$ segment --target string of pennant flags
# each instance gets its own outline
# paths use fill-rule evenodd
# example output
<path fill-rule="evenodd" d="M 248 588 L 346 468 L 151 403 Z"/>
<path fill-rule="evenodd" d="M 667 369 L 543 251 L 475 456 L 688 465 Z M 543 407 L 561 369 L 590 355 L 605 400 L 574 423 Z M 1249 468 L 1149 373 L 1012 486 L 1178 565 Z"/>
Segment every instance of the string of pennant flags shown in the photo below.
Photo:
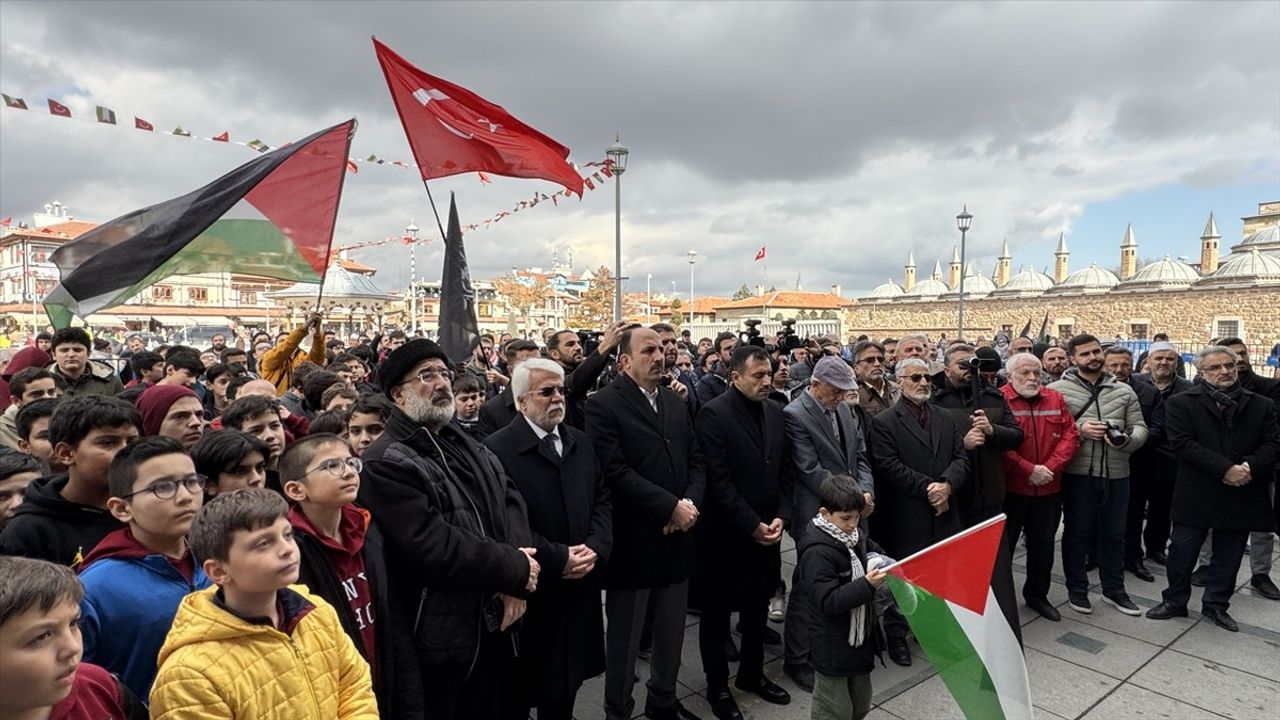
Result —
<path fill-rule="evenodd" d="M 260 153 L 266 153 L 276 148 L 257 138 L 247 141 L 232 140 L 228 130 L 210 137 L 199 136 L 180 125 L 171 130 L 157 130 L 152 122 L 134 115 L 134 130 L 245 147 Z M 503 210 L 481 221 L 463 226 L 464 231 L 486 229 L 512 215 L 532 208 L 547 201 L 558 207 L 559 201 L 573 196 L 568 190 L 561 189 L 551 193 L 535 192 L 530 199 L 518 201 L 510 210 Z M 98 124 L 121 126 L 114 110 L 101 105 L 95 106 L 95 119 L 75 117 L 69 107 L 52 98 L 47 98 L 48 115 Z M 406 170 L 419 170 L 415 162 L 401 160 L 388 160 L 375 154 L 363 158 L 347 157 L 347 171 L 358 175 L 361 165 L 393 166 Z M 599 168 L 583 177 L 584 189 L 594 191 L 613 176 L 612 160 L 606 159 L 583 164 L 583 168 Z M 381 246 L 398 242 L 405 244 L 424 244 L 432 241 L 430 237 L 416 240 L 410 237 L 390 236 L 383 239 L 357 243 L 335 248 L 335 252 Z M 32 110 L 23 98 L 1 93 L 5 109 L 28 111 Z M 492 182 L 485 172 L 477 172 L 479 181 L 486 186 Z"/>

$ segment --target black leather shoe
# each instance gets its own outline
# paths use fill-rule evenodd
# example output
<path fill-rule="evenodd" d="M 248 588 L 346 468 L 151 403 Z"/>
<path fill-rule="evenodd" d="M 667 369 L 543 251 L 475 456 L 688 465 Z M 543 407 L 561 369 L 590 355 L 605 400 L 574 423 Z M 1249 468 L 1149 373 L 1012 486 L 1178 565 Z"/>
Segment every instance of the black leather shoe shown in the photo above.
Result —
<path fill-rule="evenodd" d="M 901 637 L 891 637 L 887 639 L 887 651 L 890 658 L 895 664 L 905 667 L 910 667 L 912 664 L 912 657 L 906 639 Z"/>
<path fill-rule="evenodd" d="M 677 701 L 671 708 L 656 708 L 646 705 L 644 716 L 650 720 L 702 720 L 699 716 L 687 710 Z"/>
<path fill-rule="evenodd" d="M 740 653 L 738 648 L 731 637 L 725 639 L 724 649 L 725 657 L 728 662 L 740 662 Z"/>
<path fill-rule="evenodd" d="M 713 713 L 720 720 L 743 720 L 743 715 L 735 700 L 727 687 L 709 687 L 707 691 L 707 697 Z"/>
<path fill-rule="evenodd" d="M 778 705 L 790 704 L 791 696 L 785 689 L 766 678 L 762 677 L 754 683 L 745 683 L 735 680 L 735 685 L 738 689 L 755 694 L 770 703 Z"/>
<path fill-rule="evenodd" d="M 1142 561 L 1139 560 L 1132 563 L 1127 563 L 1125 569 L 1139 579 L 1148 582 L 1154 582 L 1155 576 L 1147 569 Z"/>
<path fill-rule="evenodd" d="M 1061 620 L 1060 612 L 1050 603 L 1045 599 L 1037 599 L 1035 600 L 1027 600 L 1026 605 L 1047 620 L 1057 622 Z"/>
<path fill-rule="evenodd" d="M 1203 587 L 1207 585 L 1208 577 L 1208 566 L 1201 566 L 1192 571 L 1190 581 L 1191 585 L 1198 587 Z"/>
<path fill-rule="evenodd" d="M 1147 559 L 1161 566 L 1167 566 L 1167 553 L 1163 551 L 1155 551 L 1147 553 Z"/>
<path fill-rule="evenodd" d="M 1159 620 L 1169 619 L 1175 617 L 1188 617 L 1188 612 L 1186 608 L 1178 608 L 1163 602 L 1148 610 L 1145 614 L 1147 618 Z"/>
<path fill-rule="evenodd" d="M 1202 616 L 1212 621 L 1220 627 L 1231 632 L 1239 632 L 1239 627 L 1235 620 L 1224 610 L 1220 611 L 1214 610 L 1202 609 Z"/>
<path fill-rule="evenodd" d="M 814 686 L 814 673 L 811 666 L 805 665 L 784 664 L 783 669 L 785 675 L 792 680 L 795 685 L 806 692 L 812 693 Z"/>
<path fill-rule="evenodd" d="M 1252 576 L 1250 583 L 1255 592 L 1266 598 L 1273 600 L 1280 600 L 1280 590 L 1267 574 L 1256 574 Z"/>

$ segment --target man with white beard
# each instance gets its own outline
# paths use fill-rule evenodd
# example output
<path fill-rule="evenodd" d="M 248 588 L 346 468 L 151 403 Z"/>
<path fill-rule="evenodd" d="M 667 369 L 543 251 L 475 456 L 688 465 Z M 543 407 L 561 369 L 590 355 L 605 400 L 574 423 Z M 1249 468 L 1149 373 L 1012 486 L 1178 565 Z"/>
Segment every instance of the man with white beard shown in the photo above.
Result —
<path fill-rule="evenodd" d="M 384 538 L 389 592 L 395 597 L 391 621 L 408 632 L 422 672 L 390 680 L 395 683 L 419 684 L 427 717 L 499 717 L 515 644 L 510 628 L 525 613 L 525 598 L 537 588 L 540 568 L 522 497 L 494 454 L 449 422 L 455 412 L 448 356 L 433 341 L 418 339 L 400 346 L 383 361 L 377 374 L 382 390 L 394 404 L 383 434 L 364 451 L 358 502 L 371 513 Z"/>
<path fill-rule="evenodd" d="M 1006 494 L 1003 509 L 1007 517 L 1005 539 L 1010 553 L 1014 552 L 1020 534 L 1025 533 L 1027 540 L 1027 575 L 1022 590 L 1025 604 L 1049 621 L 1060 621 L 1060 614 L 1047 598 L 1054 561 L 1055 537 L 1061 518 L 1061 472 L 1078 448 L 1078 432 L 1071 414 L 1061 393 L 1044 387 L 1041 361 L 1030 352 L 1009 355 L 1005 365 L 1008 381 L 1001 389 L 1015 419 L 1025 432 L 1020 447 L 1003 453 Z"/>

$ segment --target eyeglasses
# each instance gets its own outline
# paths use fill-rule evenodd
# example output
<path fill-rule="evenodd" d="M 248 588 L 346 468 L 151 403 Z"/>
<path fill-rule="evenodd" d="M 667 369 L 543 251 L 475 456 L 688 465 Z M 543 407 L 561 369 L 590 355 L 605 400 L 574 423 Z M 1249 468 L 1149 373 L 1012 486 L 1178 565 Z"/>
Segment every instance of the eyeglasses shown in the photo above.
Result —
<path fill-rule="evenodd" d="M 164 500 L 172 499 L 176 496 L 179 483 L 193 495 L 201 492 L 207 483 L 207 476 L 198 474 L 193 474 L 178 478 L 162 478 L 143 489 L 135 492 L 120 496 L 123 500 L 146 492 L 150 492 L 159 499 Z"/>
<path fill-rule="evenodd" d="M 883 364 L 885 361 L 883 357 L 879 356 L 872 356 L 858 360 L 859 363 L 872 364 Z"/>
<path fill-rule="evenodd" d="M 340 478 L 344 476 L 348 468 L 357 473 L 361 472 L 363 465 L 361 459 L 354 457 L 343 458 L 330 458 L 314 468 L 307 471 L 303 476 L 322 470 L 326 471 L 333 476 Z"/>
<path fill-rule="evenodd" d="M 535 394 L 545 398 L 550 398 L 557 393 L 563 397 L 567 397 L 567 392 L 568 388 L 564 386 L 548 386 L 535 391 L 531 391 L 530 394 Z"/>
<path fill-rule="evenodd" d="M 917 373 L 901 376 L 904 379 L 908 380 L 908 381 L 917 383 L 929 377 L 929 375 L 925 373 Z"/>
<path fill-rule="evenodd" d="M 456 374 L 453 370 L 446 368 L 426 368 L 418 373 L 414 379 L 407 380 L 401 383 L 401 385 L 409 383 L 415 379 L 419 382 L 425 384 L 429 384 L 443 378 L 450 382 L 454 380 Z"/>

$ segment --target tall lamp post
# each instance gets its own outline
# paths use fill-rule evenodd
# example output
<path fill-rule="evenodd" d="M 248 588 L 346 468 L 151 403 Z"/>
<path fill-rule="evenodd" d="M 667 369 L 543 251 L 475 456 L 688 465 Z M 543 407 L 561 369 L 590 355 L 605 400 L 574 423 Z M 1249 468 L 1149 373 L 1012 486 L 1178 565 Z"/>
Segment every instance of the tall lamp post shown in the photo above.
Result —
<path fill-rule="evenodd" d="M 964 286 L 966 270 L 965 261 L 965 247 L 966 234 L 971 225 L 973 216 L 967 212 L 967 203 L 960 214 L 956 216 L 957 226 L 962 235 L 960 250 L 960 277 L 958 287 L 959 296 L 958 311 L 958 323 L 957 340 L 963 340 L 964 324 Z"/>
<path fill-rule="evenodd" d="M 614 318 L 615 322 L 621 322 L 623 315 L 622 300 L 621 239 L 621 207 L 620 202 L 621 192 L 620 183 L 622 175 L 625 171 L 630 150 L 620 144 L 620 136 L 615 136 L 615 143 L 606 150 L 606 154 L 611 163 L 610 169 L 615 176 L 615 267 Z"/>
<path fill-rule="evenodd" d="M 648 273 L 646 281 L 646 322 L 648 322 L 648 318 L 652 313 L 652 288 L 651 290 L 652 273 Z"/>
<path fill-rule="evenodd" d="M 694 292 L 693 277 L 694 265 L 697 259 L 697 254 L 695 250 L 691 249 L 687 254 L 688 262 L 690 266 L 690 278 L 689 285 L 690 289 L 689 296 L 689 322 L 691 327 L 694 321 Z"/>
<path fill-rule="evenodd" d="M 419 230 L 411 218 L 410 224 L 404 229 L 411 239 L 410 246 L 410 309 L 411 316 L 410 323 L 410 329 L 411 335 L 416 335 L 417 329 L 416 274 L 416 243 Z"/>

